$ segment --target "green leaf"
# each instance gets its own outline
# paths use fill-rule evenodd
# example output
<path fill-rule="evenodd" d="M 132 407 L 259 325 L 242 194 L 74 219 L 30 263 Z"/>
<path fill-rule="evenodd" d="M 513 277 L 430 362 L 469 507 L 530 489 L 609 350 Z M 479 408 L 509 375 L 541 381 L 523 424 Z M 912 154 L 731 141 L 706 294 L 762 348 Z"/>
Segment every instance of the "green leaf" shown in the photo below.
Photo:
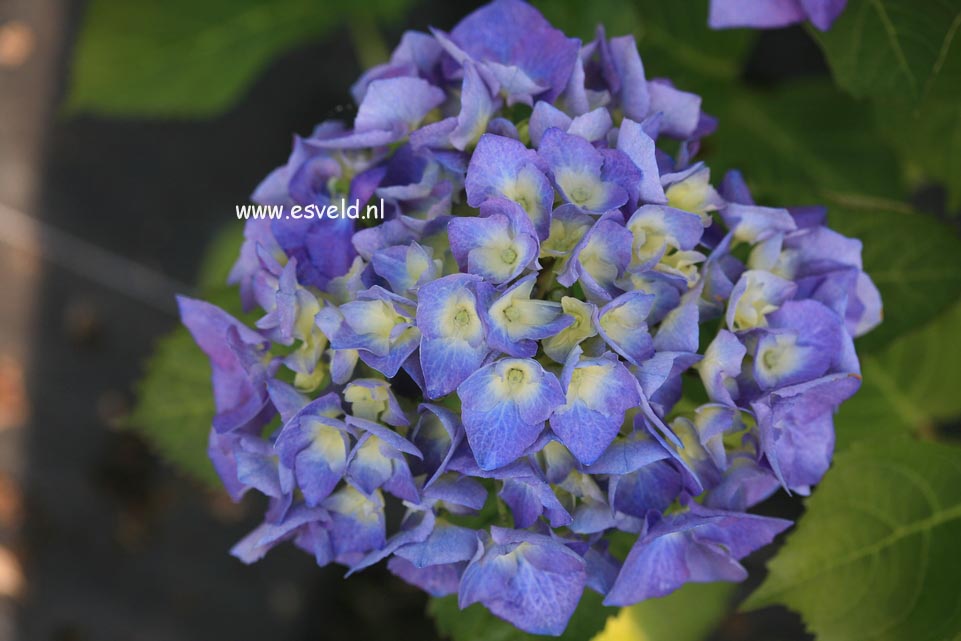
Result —
<path fill-rule="evenodd" d="M 961 210 L 961 99 L 940 99 L 931 96 L 916 107 L 906 100 L 886 101 L 876 107 L 879 131 L 898 150 L 905 174 L 916 184 L 935 182 L 944 185 L 948 194 L 948 209 L 956 214 Z M 961 67 L 955 74 L 955 78 L 961 78 Z"/>
<path fill-rule="evenodd" d="M 609 620 L 603 632 L 591 641 L 705 641 L 730 611 L 732 598 L 736 589 L 736 584 L 719 582 L 706 584 L 690 583 L 666 597 L 648 600 L 634 606 L 623 608 L 619 615 Z"/>
<path fill-rule="evenodd" d="M 961 537 L 961 448 L 905 440 L 865 443 L 837 456 L 833 467 L 807 504 L 805 515 L 769 567 L 769 577 L 745 605 L 750 609 L 781 603 L 799 612 L 819 641 L 946 641 L 961 636 L 961 558 L 956 547 Z"/>
<path fill-rule="evenodd" d="M 587 641 L 603 628 L 608 618 L 617 613 L 617 609 L 602 606 L 603 597 L 592 591 L 585 590 L 583 597 L 566 630 L 560 637 L 551 637 L 527 634 L 519 630 L 512 625 L 496 617 L 480 604 L 474 604 L 463 610 L 458 608 L 456 595 L 439 598 L 431 598 L 428 605 L 428 612 L 434 619 L 439 633 L 452 641 L 534 641 L 538 639 L 558 639 L 562 641 Z"/>
<path fill-rule="evenodd" d="M 856 442 L 910 434 L 932 436 L 939 422 L 951 420 L 961 415 L 961 367 L 961 341 L 956 340 L 961 330 L 961 303 L 955 306 L 926 325 L 901 337 L 880 352 L 863 354 L 862 358 L 863 384 L 857 394 L 842 406 L 835 420 L 838 450 Z"/>
<path fill-rule="evenodd" d="M 717 105 L 706 104 L 704 108 L 720 118 L 718 132 L 704 140 L 704 157 L 719 180 L 726 169 L 741 169 L 759 202 L 776 205 L 815 204 L 824 202 L 830 194 L 868 194 L 895 199 L 904 196 L 897 159 L 877 134 L 869 104 L 846 97 L 824 79 L 797 80 L 772 91 L 738 89 Z"/>
<path fill-rule="evenodd" d="M 155 117 L 202 117 L 215 115 L 231 106 L 275 56 L 301 43 L 319 37 L 344 24 L 372 19 L 390 20 L 402 14 L 413 0 L 370 0 L 360 3 L 343 0 L 327 0 L 322 3 L 306 0 L 166 0 L 94 0 L 89 4 L 73 60 L 71 89 L 67 104 L 67 110 L 122 116 Z"/>
<path fill-rule="evenodd" d="M 879 134 L 899 150 L 905 173 L 915 184 L 934 181 L 946 185 L 951 210 L 961 208 L 961 81 L 961 37 L 961 0 L 852 0 L 832 29 L 825 33 L 811 31 L 824 50 L 838 83 L 855 96 L 877 98 L 876 115 Z"/>
<path fill-rule="evenodd" d="M 884 306 L 884 322 L 859 342 L 859 349 L 877 350 L 899 336 L 922 326 L 946 310 L 961 297 L 961 239 L 954 228 L 929 216 L 915 212 L 899 203 L 847 195 L 830 195 L 830 225 L 839 232 L 862 241 L 864 268 L 880 290 Z"/>
<path fill-rule="evenodd" d="M 957 36 L 961 26 L 961 0 L 851 0 L 843 14 L 828 32 L 812 32 L 822 46 L 838 83 L 856 96 L 904 96 L 916 100 L 924 98 L 945 72 L 946 61 L 957 54 L 961 41 Z M 954 79 L 954 97 L 961 96 L 961 85 Z"/>

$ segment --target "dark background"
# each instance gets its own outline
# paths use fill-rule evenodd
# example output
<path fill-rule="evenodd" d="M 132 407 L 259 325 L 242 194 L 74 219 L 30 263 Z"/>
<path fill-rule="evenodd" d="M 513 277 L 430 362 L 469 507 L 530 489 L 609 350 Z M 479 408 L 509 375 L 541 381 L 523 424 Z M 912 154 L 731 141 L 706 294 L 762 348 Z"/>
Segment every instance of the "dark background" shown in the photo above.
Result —
<path fill-rule="evenodd" d="M 66 90 L 70 53 L 84 5 L 43 0 L 0 0 L 0 27 L 14 19 L 34 32 L 25 60 L 0 66 L 0 206 L 30 215 L 28 225 L 8 211 L 0 221 L 0 408 L 0 540 L 11 559 L 0 558 L 0 639 L 96 641 L 246 639 L 424 641 L 436 638 L 422 595 L 377 568 L 343 581 L 340 568 L 316 569 L 311 558 L 284 546 L 253 567 L 245 567 L 226 553 L 232 544 L 257 523 L 262 507 L 254 498 L 237 506 L 183 478 L 155 457 L 137 436 L 115 428 L 134 403 L 133 386 L 155 341 L 176 324 L 172 294 L 194 279 L 205 246 L 217 231 L 234 224 L 233 210 L 269 170 L 287 159 L 292 132 L 305 133 L 349 99 L 348 88 L 361 71 L 348 41 L 336 38 L 298 49 L 275 61 L 235 109 L 208 121 L 158 122 L 61 116 L 59 107 Z M 788 75 L 826 73 L 819 51 L 800 29 L 763 36 L 744 73 L 752 83 L 773 84 Z M 782 609 L 727 619 L 716 639 L 805 640 L 799 619 Z M 478 3 L 434 0 L 423 3 L 385 36 L 394 43 L 405 28 L 449 27 Z M 796 517 L 798 505 L 782 498 L 764 510 Z M 752 573 L 759 578 L 762 559 L 751 560 Z"/>

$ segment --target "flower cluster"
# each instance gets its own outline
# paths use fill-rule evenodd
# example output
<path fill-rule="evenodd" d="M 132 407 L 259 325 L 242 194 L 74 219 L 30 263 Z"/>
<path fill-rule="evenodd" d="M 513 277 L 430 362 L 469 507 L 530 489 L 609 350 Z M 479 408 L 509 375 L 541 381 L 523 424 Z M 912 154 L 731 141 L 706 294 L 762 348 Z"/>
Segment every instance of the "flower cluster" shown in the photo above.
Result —
<path fill-rule="evenodd" d="M 707 166 L 696 160 L 700 140 L 717 125 L 696 96 L 660 79 L 647 80 L 633 37 L 605 37 L 585 44 L 567 37 L 521 0 L 495 0 L 447 32 L 406 33 L 388 63 L 369 70 L 352 88 L 359 108 L 352 126 L 325 121 L 307 138 L 296 138 L 290 159 L 257 187 L 255 202 L 288 207 L 383 198 L 388 220 L 365 228 L 355 219 L 250 220 L 232 277 L 248 310 L 264 310 L 252 329 L 206 301 L 180 299 L 183 321 L 211 360 L 216 409 L 208 452 L 227 489 L 236 500 L 250 488 L 270 497 L 265 522 L 233 549 L 241 560 L 252 563 L 282 541 L 292 541 L 323 565 L 337 562 L 353 572 L 386 559 L 390 572 L 434 595 L 458 594 L 461 607 L 477 602 L 525 631 L 554 635 L 562 633 L 585 588 L 601 592 L 609 605 L 624 605 L 667 594 L 685 583 L 745 578 L 741 559 L 790 525 L 746 511 L 781 487 L 805 494 L 829 466 L 833 444 L 832 414 L 860 385 L 852 339 L 880 321 L 879 294 L 860 266 L 860 243 L 829 230 L 821 207 L 782 209 L 756 206 L 739 173 L 729 173 L 715 190 Z"/>

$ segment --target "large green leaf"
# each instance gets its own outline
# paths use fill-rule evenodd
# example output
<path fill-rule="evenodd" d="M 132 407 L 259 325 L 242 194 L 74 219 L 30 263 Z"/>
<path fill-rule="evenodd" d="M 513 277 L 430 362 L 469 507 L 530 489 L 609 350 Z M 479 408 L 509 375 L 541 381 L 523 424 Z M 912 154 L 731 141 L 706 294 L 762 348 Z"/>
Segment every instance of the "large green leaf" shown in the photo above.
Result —
<path fill-rule="evenodd" d="M 463 610 L 458 608 L 456 595 L 431 599 L 428 606 L 428 612 L 434 619 L 438 630 L 444 637 L 454 641 L 535 641 L 539 639 L 559 639 L 563 641 L 587 641 L 603 628 L 608 618 L 616 614 L 618 609 L 605 607 L 601 604 L 603 597 L 592 591 L 586 590 L 580 604 L 565 631 L 560 637 L 549 637 L 524 633 L 508 623 L 496 617 L 480 604 L 474 604 Z"/>
<path fill-rule="evenodd" d="M 741 169 L 759 201 L 779 205 L 823 203 L 829 195 L 850 193 L 899 198 L 904 195 L 897 161 L 890 149 L 879 139 L 868 104 L 846 97 L 824 79 L 792 81 L 775 90 L 760 91 L 743 88 L 730 92 L 719 104 L 706 104 L 704 108 L 720 118 L 719 130 L 705 141 L 704 156 L 718 177 L 723 169 Z"/>
<path fill-rule="evenodd" d="M 961 637 L 961 558 L 957 547 L 961 537 L 961 448 L 904 440 L 864 443 L 837 456 L 833 467 L 807 504 L 807 512 L 770 566 L 767 580 L 745 605 L 750 609 L 781 603 L 799 612 L 819 641 L 950 641 Z"/>
<path fill-rule="evenodd" d="M 93 0 L 89 4 L 73 60 L 71 91 L 67 102 L 68 109 L 126 116 L 194 117 L 215 115 L 230 106 L 274 56 L 296 45 L 329 32 L 341 25 L 370 21 L 372 16 L 388 19 L 398 16 L 413 0 L 368 0 L 360 4 L 346 0 L 326 0 L 322 3 L 309 0 Z"/>
<path fill-rule="evenodd" d="M 957 38 L 961 25 L 961 0 L 851 0 L 844 12 L 828 32 L 813 32 L 823 47 L 838 82 L 855 96 L 906 96 L 913 99 L 922 99 L 947 71 L 946 63 L 961 46 L 961 39 Z M 953 91 L 955 97 L 961 96 L 961 85 L 955 77 Z"/>
<path fill-rule="evenodd" d="M 906 173 L 917 184 L 936 180 L 948 188 L 950 209 L 961 209 L 961 37 L 961 0 L 852 0 L 842 16 L 828 33 L 812 32 L 821 44 L 839 84 L 856 96 L 877 98 L 876 115 L 881 136 L 897 147 Z"/>
<path fill-rule="evenodd" d="M 858 393 L 842 407 L 835 421 L 838 449 L 842 449 L 855 442 L 912 434 L 932 436 L 938 423 L 961 416 L 961 374 L 961 342 L 957 338 L 961 330 L 961 303 L 955 306 L 929 323 L 897 339 L 882 351 L 862 355 L 863 384 Z"/>

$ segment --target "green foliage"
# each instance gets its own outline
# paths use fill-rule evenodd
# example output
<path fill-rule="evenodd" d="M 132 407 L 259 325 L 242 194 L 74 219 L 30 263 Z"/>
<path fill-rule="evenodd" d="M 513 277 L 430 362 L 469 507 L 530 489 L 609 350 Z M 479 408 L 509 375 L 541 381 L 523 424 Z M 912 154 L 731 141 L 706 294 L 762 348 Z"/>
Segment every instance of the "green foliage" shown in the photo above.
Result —
<path fill-rule="evenodd" d="M 705 140 L 704 156 L 719 179 L 724 169 L 740 168 L 759 202 L 781 205 L 814 204 L 824 202 L 832 196 L 858 194 L 896 198 L 903 194 L 896 157 L 879 138 L 873 126 L 868 105 L 845 96 L 823 79 L 793 81 L 774 90 L 762 91 L 740 88 L 716 104 L 706 103 L 704 108 L 720 117 L 717 133 Z"/>
<path fill-rule="evenodd" d="M 220 488 L 220 483 L 207 456 L 207 438 L 215 411 L 211 390 L 209 361 L 184 327 L 179 327 L 159 341 L 147 364 L 144 376 L 137 385 L 137 405 L 124 424 L 127 428 L 138 432 L 155 448 L 162 457 L 190 476 L 215 488 Z M 199 282 L 200 296 L 239 316 L 239 297 L 236 290 L 225 285 L 227 274 L 236 256 L 240 241 L 240 227 L 236 225 L 217 237 L 209 249 L 200 273 Z"/>
<path fill-rule="evenodd" d="M 592 591 L 586 590 L 579 606 L 572 618 L 565 632 L 559 637 L 549 637 L 529 634 L 519 631 L 512 625 L 494 616 L 480 604 L 474 604 L 463 610 L 458 608 L 456 595 L 430 599 L 427 612 L 434 618 L 439 632 L 452 641 L 534 641 L 538 639 L 558 639 L 562 641 L 587 641 L 603 628 L 608 618 L 616 614 L 618 609 L 605 607 L 601 604 L 603 597 Z"/>
<path fill-rule="evenodd" d="M 961 41 L 954 42 L 961 24 L 961 0 L 850 0 L 844 12 L 829 31 L 823 33 L 812 31 L 824 50 L 838 83 L 858 97 L 903 96 L 918 100 L 926 96 L 945 72 L 946 61 L 957 55 Z M 955 96 L 961 96 L 961 85 L 955 80 Z"/>
<path fill-rule="evenodd" d="M 917 182 L 940 181 L 949 189 L 949 208 L 961 209 L 961 40 L 957 37 L 961 26 L 961 0 L 852 0 L 832 29 L 825 33 L 812 31 L 824 50 L 838 84 L 856 96 L 875 98 L 879 134 L 898 149 L 905 173 Z"/>
<path fill-rule="evenodd" d="M 956 216 L 961 210 L 961 99 L 941 99 L 930 97 L 914 107 L 908 99 L 886 101 L 876 106 L 879 132 L 898 150 L 905 174 L 915 183 L 936 182 L 943 184 L 948 190 L 948 207 Z M 954 78 L 961 78 L 961 60 L 954 74 Z"/>
<path fill-rule="evenodd" d="M 922 326 L 948 308 L 961 297 L 961 239 L 954 228 L 896 203 L 846 197 L 837 198 L 830 210 L 830 225 L 845 235 L 862 240 L 864 267 L 880 290 L 885 310 L 884 322 L 859 342 L 860 350 L 874 351 L 898 336 Z"/>
<path fill-rule="evenodd" d="M 93 0 L 88 6 L 73 61 L 71 92 L 67 104 L 68 110 L 123 116 L 152 117 L 210 117 L 228 108 L 250 85 L 258 73 L 277 55 L 301 43 L 319 37 L 344 24 L 365 24 L 374 16 L 385 21 L 397 17 L 409 6 L 411 0 L 369 0 L 359 3 L 342 0 L 326 0 L 322 3 L 304 0 Z"/>
<path fill-rule="evenodd" d="M 842 407 L 835 421 L 838 450 L 860 440 L 873 440 L 914 434 L 931 437 L 934 433 L 937 423 L 961 416 L 961 396 L 957 392 L 961 387 L 961 341 L 956 340 L 961 326 L 961 303 L 956 305 L 928 324 L 900 337 L 880 352 L 863 354 L 861 359 L 864 381 L 858 393 Z"/>
<path fill-rule="evenodd" d="M 834 468 L 807 503 L 807 512 L 769 567 L 768 579 L 746 604 L 751 609 L 781 602 L 801 613 L 807 625 L 820 641 L 943 641 L 961 636 L 961 561 L 956 546 L 961 537 L 961 449 L 906 440 L 863 443 L 837 456 Z"/>
<path fill-rule="evenodd" d="M 594 641 L 704 641 L 729 612 L 736 585 L 732 583 L 717 582 L 713 583 L 689 583 L 668 596 L 656 599 L 651 599 L 624 609 L 616 621 L 627 629 L 610 629 L 615 626 L 609 624 L 605 634 L 595 637 Z"/>

